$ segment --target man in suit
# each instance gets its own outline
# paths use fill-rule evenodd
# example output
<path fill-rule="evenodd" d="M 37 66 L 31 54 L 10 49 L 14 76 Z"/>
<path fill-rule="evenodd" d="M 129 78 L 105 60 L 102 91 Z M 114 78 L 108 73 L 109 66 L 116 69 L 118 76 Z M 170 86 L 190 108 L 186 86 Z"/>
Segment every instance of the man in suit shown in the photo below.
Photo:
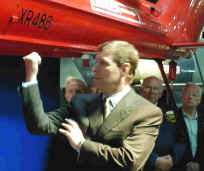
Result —
<path fill-rule="evenodd" d="M 64 135 L 72 147 L 78 153 L 77 158 L 77 165 L 79 170 L 109 170 L 113 171 L 115 170 L 138 171 L 142 170 L 145 163 L 153 149 L 162 119 L 162 114 L 160 109 L 137 94 L 131 89 L 130 85 L 135 75 L 135 71 L 137 67 L 139 58 L 138 51 L 128 42 L 115 40 L 117 41 L 109 41 L 104 43 L 99 46 L 99 51 L 96 57 L 96 63 L 93 68 L 94 76 L 93 80 L 95 85 L 103 94 L 87 94 L 75 96 L 72 100 L 72 110 L 69 111 L 65 108 L 61 108 L 51 112 L 46 113 L 43 108 L 37 84 L 37 78 L 38 68 L 41 58 L 37 53 L 32 53 L 24 57 L 25 62 L 26 80 L 21 89 L 24 115 L 27 127 L 32 134 L 55 134 L 60 133 Z M 108 99 L 104 108 L 104 99 L 108 98 Z M 73 119 L 66 119 L 71 117 Z"/>
<path fill-rule="evenodd" d="M 169 108 L 167 104 L 159 102 L 162 95 L 163 89 L 162 84 L 162 80 L 161 80 L 155 76 L 149 76 L 144 79 L 142 84 L 140 88 L 140 94 L 148 100 L 162 109 L 163 115 L 163 120 L 157 140 L 153 151 L 150 156 L 145 166 L 145 171 L 150 171 L 157 170 L 166 171 L 172 169 L 173 171 L 173 166 L 175 166 L 181 159 L 181 157 L 183 154 L 185 146 L 177 137 L 176 139 L 176 129 L 175 112 L 171 109 Z"/>
<path fill-rule="evenodd" d="M 203 145 L 204 121 L 203 113 L 200 113 L 202 112 L 198 110 L 198 105 L 200 104 L 202 92 L 200 87 L 192 83 L 187 83 L 184 87 L 182 91 L 181 102 L 182 100 L 182 106 L 179 110 L 176 119 L 178 123 L 178 127 L 177 131 L 179 132 L 180 136 L 183 136 L 183 141 L 187 144 L 183 158 L 178 167 L 177 170 L 190 171 L 198 171 L 200 170 L 201 158 L 201 154 L 202 150 L 201 149 Z"/>

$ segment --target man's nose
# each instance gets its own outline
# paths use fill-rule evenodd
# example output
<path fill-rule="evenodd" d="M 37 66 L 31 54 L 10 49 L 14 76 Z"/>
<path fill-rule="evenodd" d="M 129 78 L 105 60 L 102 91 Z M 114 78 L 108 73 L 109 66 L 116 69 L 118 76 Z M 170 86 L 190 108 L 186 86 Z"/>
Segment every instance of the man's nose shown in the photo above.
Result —
<path fill-rule="evenodd" d="M 193 95 L 191 93 L 188 98 L 191 99 L 192 99 Z"/>
<path fill-rule="evenodd" d="M 97 71 L 100 66 L 100 62 L 96 61 L 93 67 L 92 66 L 92 71 L 95 72 Z"/>
<path fill-rule="evenodd" d="M 150 92 L 153 93 L 157 92 L 156 88 L 152 87 L 150 87 Z"/>

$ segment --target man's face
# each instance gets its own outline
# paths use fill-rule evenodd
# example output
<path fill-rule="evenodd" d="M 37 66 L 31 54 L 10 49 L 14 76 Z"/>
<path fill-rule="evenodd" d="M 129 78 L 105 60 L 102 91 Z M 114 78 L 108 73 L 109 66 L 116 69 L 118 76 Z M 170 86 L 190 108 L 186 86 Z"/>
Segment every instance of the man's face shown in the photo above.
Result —
<path fill-rule="evenodd" d="M 96 88 L 97 88 L 102 92 L 106 94 L 110 94 L 114 92 L 115 88 L 120 84 L 121 78 L 121 70 L 114 61 L 113 58 L 110 53 L 103 51 L 98 53 L 96 57 L 96 63 L 92 70 L 93 70 L 94 73 L 93 82 Z"/>
<path fill-rule="evenodd" d="M 161 84 L 158 80 L 154 79 L 148 79 L 144 81 L 142 87 L 140 88 L 140 92 L 141 96 L 142 96 L 154 104 L 157 102 L 158 102 L 158 101 L 162 94 L 162 89 Z"/>
<path fill-rule="evenodd" d="M 201 96 L 200 96 L 198 88 L 194 86 L 188 86 L 190 87 L 186 87 L 182 93 L 182 101 L 183 107 L 191 108 L 193 107 L 197 107 L 199 105 L 201 98 Z"/>
<path fill-rule="evenodd" d="M 83 93 L 84 91 L 82 87 L 76 82 L 74 81 L 69 82 L 66 86 L 65 91 L 65 97 L 68 102 L 71 102 L 72 97 L 76 95 L 78 93 Z"/>

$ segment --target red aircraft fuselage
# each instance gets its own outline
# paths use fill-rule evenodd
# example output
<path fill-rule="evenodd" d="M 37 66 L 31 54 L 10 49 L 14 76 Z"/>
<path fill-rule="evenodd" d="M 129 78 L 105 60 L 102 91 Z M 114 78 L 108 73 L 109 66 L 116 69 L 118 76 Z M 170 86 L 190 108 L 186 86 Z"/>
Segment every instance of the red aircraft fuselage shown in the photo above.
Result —
<path fill-rule="evenodd" d="M 25 55 L 33 51 L 39 52 L 42 56 L 55 57 L 70 57 L 77 56 L 85 52 L 96 52 L 98 44 L 110 40 L 125 40 L 134 44 L 138 49 L 142 57 L 153 58 L 177 58 L 181 56 L 189 55 L 188 49 L 181 49 L 182 45 L 192 44 L 197 42 L 204 23 L 204 0 L 160 0 L 156 3 L 149 2 L 148 0 L 42 0 L 0 0 L 0 19 L 1 23 L 0 28 L 0 55 L 13 55 L 20 56 Z"/>

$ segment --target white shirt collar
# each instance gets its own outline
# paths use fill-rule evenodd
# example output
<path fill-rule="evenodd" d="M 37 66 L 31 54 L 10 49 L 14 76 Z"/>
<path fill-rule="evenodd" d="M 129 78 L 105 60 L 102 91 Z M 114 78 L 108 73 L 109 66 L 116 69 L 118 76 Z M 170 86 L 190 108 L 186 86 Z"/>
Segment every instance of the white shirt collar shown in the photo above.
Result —
<path fill-rule="evenodd" d="M 132 88 L 128 85 L 124 87 L 124 89 L 119 92 L 116 93 L 111 95 L 110 97 L 109 95 L 110 102 L 113 108 L 114 107 L 119 103 L 119 102 L 131 89 Z"/>
<path fill-rule="evenodd" d="M 198 118 L 198 114 L 196 110 L 194 117 L 192 118 L 182 110 L 184 117 L 186 117 L 190 119 L 196 119 L 197 121 Z"/>

